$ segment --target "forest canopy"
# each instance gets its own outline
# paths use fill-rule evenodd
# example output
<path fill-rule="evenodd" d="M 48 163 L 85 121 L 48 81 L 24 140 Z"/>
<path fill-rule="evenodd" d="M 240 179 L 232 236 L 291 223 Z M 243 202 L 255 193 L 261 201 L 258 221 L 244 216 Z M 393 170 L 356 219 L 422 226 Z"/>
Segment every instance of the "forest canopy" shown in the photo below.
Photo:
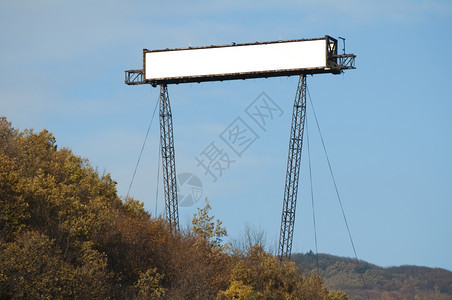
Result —
<path fill-rule="evenodd" d="M 321 277 L 314 275 L 304 276 L 293 262 L 280 262 L 278 258 L 264 251 L 261 245 L 253 245 L 245 252 L 237 250 L 222 240 L 228 234 L 220 222 L 211 215 L 209 202 L 194 215 L 192 227 L 172 235 L 164 218 L 149 215 L 141 202 L 132 198 L 121 198 L 116 192 L 116 183 L 109 174 L 100 174 L 90 164 L 88 160 L 75 155 L 67 148 L 58 149 L 55 137 L 48 131 L 18 130 L 4 117 L 0 117 L 0 299 L 28 298 L 33 299 L 88 299 L 92 298 L 133 299 L 349 299 L 343 291 L 327 291 Z"/>

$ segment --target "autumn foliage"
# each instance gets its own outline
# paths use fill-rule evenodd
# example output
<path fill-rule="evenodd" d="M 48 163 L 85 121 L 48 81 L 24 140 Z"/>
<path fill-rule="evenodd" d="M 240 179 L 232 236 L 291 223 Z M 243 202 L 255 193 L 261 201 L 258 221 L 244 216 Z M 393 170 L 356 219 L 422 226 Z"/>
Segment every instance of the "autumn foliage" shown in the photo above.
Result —
<path fill-rule="evenodd" d="M 153 217 L 143 209 L 143 204 L 131 198 L 121 199 L 117 194 L 114 180 L 107 174 L 100 175 L 87 160 L 76 156 L 67 148 L 58 149 L 53 135 L 46 130 L 36 133 L 32 130 L 17 131 L 5 118 L 0 118 L 0 299 L 168 299 L 349 299 L 343 292 L 327 292 L 320 277 L 316 276 L 304 277 L 291 262 L 283 263 L 257 245 L 250 248 L 246 254 L 235 250 L 223 240 L 227 232 L 220 222 L 210 215 L 210 206 L 208 202 L 193 218 L 193 226 L 175 235 L 171 233 L 165 220 L 159 217 Z"/>

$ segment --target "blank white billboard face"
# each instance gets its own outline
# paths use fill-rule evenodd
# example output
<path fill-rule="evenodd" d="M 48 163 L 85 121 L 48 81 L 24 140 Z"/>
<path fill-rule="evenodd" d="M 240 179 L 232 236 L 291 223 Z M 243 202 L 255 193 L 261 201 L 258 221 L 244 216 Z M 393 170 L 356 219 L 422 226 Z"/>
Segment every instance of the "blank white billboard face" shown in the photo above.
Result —
<path fill-rule="evenodd" d="M 326 38 L 316 40 L 307 40 L 248 45 L 229 46 L 193 49 L 183 49 L 156 51 L 145 52 L 145 80 L 152 81 L 175 78 L 209 77 L 251 73 L 265 73 L 292 70 L 307 69 L 323 69 L 327 67 L 326 48 Z"/>

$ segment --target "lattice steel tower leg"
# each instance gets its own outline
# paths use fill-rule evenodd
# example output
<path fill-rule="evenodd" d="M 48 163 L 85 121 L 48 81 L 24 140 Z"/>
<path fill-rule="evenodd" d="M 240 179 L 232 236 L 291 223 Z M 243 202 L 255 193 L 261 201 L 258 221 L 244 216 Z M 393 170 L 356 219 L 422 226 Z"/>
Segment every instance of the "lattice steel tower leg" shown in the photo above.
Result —
<path fill-rule="evenodd" d="M 288 157 L 286 178 L 284 191 L 284 195 L 278 251 L 278 255 L 282 261 L 290 258 L 292 245 L 295 217 L 296 206 L 301 158 L 306 106 L 306 75 L 301 75 L 299 80 L 293 108 Z"/>
<path fill-rule="evenodd" d="M 173 129 L 172 116 L 167 87 L 164 83 L 160 87 L 159 109 L 160 127 L 160 137 L 162 162 L 165 203 L 166 217 L 172 232 L 175 233 L 179 231 L 178 201 L 177 196 L 176 174 L 175 163 L 175 156 L 173 134 Z"/>

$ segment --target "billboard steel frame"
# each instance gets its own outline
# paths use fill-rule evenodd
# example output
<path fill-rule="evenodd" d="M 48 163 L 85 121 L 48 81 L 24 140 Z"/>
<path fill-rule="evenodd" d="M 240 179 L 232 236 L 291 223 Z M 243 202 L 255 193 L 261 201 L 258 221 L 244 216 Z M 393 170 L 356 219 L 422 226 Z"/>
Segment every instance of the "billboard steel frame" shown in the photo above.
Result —
<path fill-rule="evenodd" d="M 167 88 L 167 84 L 176 84 L 196 82 L 215 81 L 291 76 L 296 75 L 300 76 L 294 103 L 293 109 L 287 166 L 278 250 L 278 254 L 281 260 L 290 258 L 292 245 L 299 177 L 306 107 L 306 75 L 320 74 L 325 73 L 339 74 L 348 69 L 355 69 L 355 54 L 345 54 L 345 41 L 342 55 L 337 52 L 337 40 L 327 35 L 322 38 L 240 44 L 203 47 L 196 47 L 156 50 L 143 49 L 143 69 L 125 70 L 125 83 L 131 85 L 150 84 L 155 87 L 160 84 L 160 130 L 162 163 L 165 192 L 165 199 L 166 217 L 173 232 L 179 231 L 178 207 L 172 117 Z M 220 54 L 225 52 L 228 59 L 233 57 L 228 49 L 248 49 L 244 53 L 255 46 L 263 53 L 271 53 L 261 50 L 270 45 L 280 45 L 286 43 L 300 44 L 300 50 L 304 42 L 322 41 L 325 40 L 324 51 L 325 63 L 315 65 L 310 67 L 304 67 L 300 63 L 292 68 L 286 64 L 282 63 L 274 68 L 260 69 L 251 67 L 247 70 L 225 72 L 225 65 Z M 180 57 L 197 50 L 202 50 L 204 54 L 214 55 L 205 64 L 218 62 L 218 72 L 210 71 L 205 67 L 203 72 L 195 73 L 187 70 L 185 75 L 176 73 L 165 76 L 147 77 L 147 55 L 158 53 L 182 53 Z M 166 61 L 176 69 L 179 65 L 167 57 Z M 262 61 L 278 57 L 278 52 L 269 58 L 264 56 Z M 196 56 L 201 65 L 204 59 L 202 54 Z M 160 65 L 161 74 L 165 74 L 165 65 Z M 189 70 L 190 65 L 185 63 L 185 69 Z M 318 52 L 314 57 L 320 62 Z M 280 49 L 284 48 L 272 47 Z"/>

